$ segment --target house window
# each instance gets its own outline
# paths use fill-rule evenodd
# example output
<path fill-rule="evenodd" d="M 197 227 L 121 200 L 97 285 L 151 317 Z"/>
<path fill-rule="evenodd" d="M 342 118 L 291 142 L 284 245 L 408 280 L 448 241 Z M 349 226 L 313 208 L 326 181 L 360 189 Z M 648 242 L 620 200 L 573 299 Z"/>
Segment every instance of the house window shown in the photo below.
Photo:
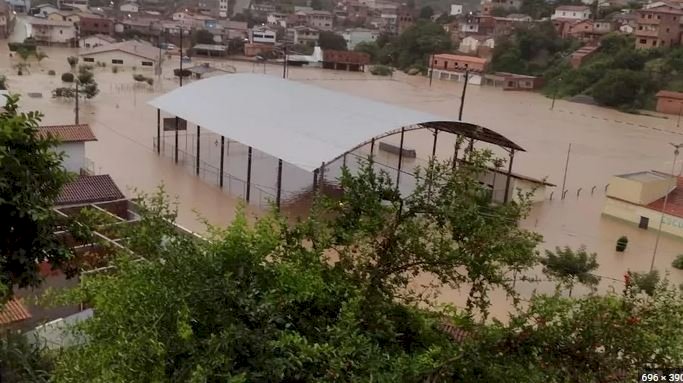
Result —
<path fill-rule="evenodd" d="M 661 17 L 660 15 L 657 15 L 657 18 L 658 20 L 662 18 Z"/>
<path fill-rule="evenodd" d="M 646 44 L 646 39 L 640 39 L 640 43 L 642 44 Z"/>
<path fill-rule="evenodd" d="M 657 41 L 655 40 L 652 41 L 652 46 L 657 46 Z"/>
<path fill-rule="evenodd" d="M 576 16 L 576 13 L 574 11 L 572 15 L 575 16 Z"/>
<path fill-rule="evenodd" d="M 60 29 L 59 31 L 60 35 L 63 34 L 63 30 Z"/>
<path fill-rule="evenodd" d="M 95 61 L 94 58 L 90 57 L 84 57 L 83 60 L 85 62 L 93 62 Z M 86 47 L 89 47 L 89 44 L 86 44 Z"/>
<path fill-rule="evenodd" d="M 96 29 L 97 27 L 98 29 L 99 25 L 98 23 L 94 23 L 93 25 Z"/>
<path fill-rule="evenodd" d="M 141 65 L 144 66 L 153 66 L 153 62 L 149 61 L 142 61 Z"/>
<path fill-rule="evenodd" d="M 111 60 L 112 64 L 123 64 L 123 60 L 119 59 L 113 59 Z"/>

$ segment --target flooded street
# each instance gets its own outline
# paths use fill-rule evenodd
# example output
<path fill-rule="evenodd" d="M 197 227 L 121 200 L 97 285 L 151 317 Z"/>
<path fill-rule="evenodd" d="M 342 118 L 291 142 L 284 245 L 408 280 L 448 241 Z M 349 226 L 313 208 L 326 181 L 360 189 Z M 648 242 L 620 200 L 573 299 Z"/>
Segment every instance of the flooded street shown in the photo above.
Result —
<path fill-rule="evenodd" d="M 655 230 L 643 231 L 632 224 L 601 216 L 605 187 L 611 175 L 646 170 L 670 171 L 674 154 L 668 142 L 683 143 L 683 128 L 676 128 L 676 120 L 625 114 L 612 110 L 558 100 L 550 111 L 551 100 L 535 93 L 505 92 L 497 88 L 468 86 L 463 119 L 495 130 L 527 150 L 515 157 L 514 172 L 556 183 L 553 199 L 536 205 L 523 225 L 544 235 L 543 248 L 586 246 L 590 252 L 598 252 L 599 274 L 605 277 L 599 288 L 604 292 L 611 287 L 619 289 L 625 271 L 648 271 L 655 240 Z M 99 141 L 86 145 L 86 156 L 94 162 L 96 173 L 111 175 L 128 196 L 135 195 L 134 189 L 151 191 L 162 182 L 179 203 L 179 223 L 193 230 L 203 230 L 197 214 L 218 225 L 229 224 L 241 199 L 216 186 L 216 181 L 207 182 L 193 175 L 192 165 L 176 166 L 168 155 L 158 156 L 153 149 L 153 138 L 156 134 L 156 110 L 145 103 L 149 100 L 178 86 L 170 77 L 175 62 L 166 62 L 161 82 L 157 81 L 152 87 L 134 82 L 131 70 L 113 74 L 110 68 L 97 68 L 94 75 L 101 92 L 95 98 L 81 103 L 81 121 L 90 124 Z M 362 73 L 350 73 L 316 69 L 290 68 L 289 79 L 345 93 L 407 107 L 457 120 L 462 84 L 435 80 L 431 88 L 426 78 L 397 74 L 392 78 L 382 78 Z M 22 95 L 23 110 L 41 110 L 45 115 L 43 124 L 66 124 L 74 122 L 73 103 L 52 99 L 49 90 L 61 86 L 60 74 L 69 70 L 66 57 L 77 52 L 63 48 L 41 48 L 50 56 L 39 64 L 31 58 L 30 75 L 18 76 L 12 66 L 18 62 L 17 58 L 10 59 L 7 44 L 0 45 L 0 67 L 6 76 L 9 89 Z M 683 283 L 683 271 L 672 269 L 671 262 L 677 254 L 683 253 L 683 240 L 662 234 L 655 266 L 661 272 L 669 271 L 672 282 Z M 406 146 L 415 149 L 419 155 L 411 166 L 423 163 L 431 152 L 432 136 L 430 132 L 412 132 L 406 139 Z M 244 151 L 236 143 L 230 150 L 226 171 L 242 179 Z M 266 158 L 262 165 L 255 164 L 255 183 L 263 183 L 274 180 L 275 166 Z M 526 298 L 535 290 L 551 292 L 555 284 L 519 282 L 516 286 Z M 209 159 L 221 152 L 214 137 L 205 134 L 201 143 Z M 445 137 L 439 141 L 437 156 L 445 159 L 452 156 L 453 137 Z M 571 142 L 572 148 L 566 183 L 567 195 L 563 201 L 560 196 L 567 149 Z M 244 62 L 229 62 L 240 72 L 263 72 L 263 66 Z M 494 292 L 494 313 L 501 317 L 507 309 L 502 292 Z M 443 301 L 462 305 L 466 297 L 454 291 L 444 291 Z M 620 235 L 628 235 L 629 243 L 626 253 L 615 253 L 615 242 Z M 288 168 L 294 180 L 306 180 L 310 173 Z M 281 76 L 282 67 L 269 65 L 265 68 L 268 75 Z M 191 151 L 194 140 L 184 137 L 178 146 Z M 292 193 L 296 182 L 285 180 L 285 191 Z M 235 111 L 226 104 L 226 123 Z M 263 211 L 256 206 L 249 206 L 248 211 L 256 215 Z M 29 92 L 43 93 L 41 98 L 28 97 Z M 242 186 L 231 183 L 230 190 L 241 190 Z M 48 76 L 47 70 L 56 70 L 56 76 Z M 265 195 L 269 186 L 263 185 Z"/>

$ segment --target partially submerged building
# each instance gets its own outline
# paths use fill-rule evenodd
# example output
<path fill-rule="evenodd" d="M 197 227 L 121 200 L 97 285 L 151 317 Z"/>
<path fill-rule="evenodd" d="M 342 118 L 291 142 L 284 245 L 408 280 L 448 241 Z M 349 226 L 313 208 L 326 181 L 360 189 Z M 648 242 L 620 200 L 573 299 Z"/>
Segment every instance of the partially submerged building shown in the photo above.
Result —
<path fill-rule="evenodd" d="M 607 191 L 607 196 L 603 209 L 603 214 L 617 218 L 637 225 L 642 229 L 651 229 L 658 230 L 660 220 L 662 224 L 662 231 L 683 238 L 683 178 L 657 171 L 643 171 L 639 172 L 612 176 Z M 667 199 L 665 209 L 663 203 Z"/>

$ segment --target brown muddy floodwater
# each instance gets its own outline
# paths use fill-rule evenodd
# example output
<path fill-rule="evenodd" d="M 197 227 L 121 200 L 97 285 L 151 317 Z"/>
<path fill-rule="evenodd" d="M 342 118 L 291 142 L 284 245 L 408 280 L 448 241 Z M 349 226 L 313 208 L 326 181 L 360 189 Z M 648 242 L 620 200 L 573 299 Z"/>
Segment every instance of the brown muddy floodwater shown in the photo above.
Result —
<path fill-rule="evenodd" d="M 551 111 L 549 99 L 535 93 L 505 92 L 496 88 L 469 86 L 463 120 L 484 126 L 499 132 L 527 150 L 515 157 L 515 172 L 561 185 L 568 144 L 573 144 L 567 177 L 567 199 L 561 200 L 557 191 L 553 199 L 537 204 L 523 225 L 545 236 L 541 250 L 567 245 L 574 247 L 585 245 L 591 252 L 598 252 L 599 274 L 604 277 L 599 290 L 621 289 L 625 271 L 645 271 L 649 268 L 656 232 L 639 230 L 634 225 L 601 216 L 605 187 L 611 175 L 644 170 L 669 171 L 674 157 L 668 142 L 683 142 L 683 129 L 676 128 L 676 119 L 631 115 L 612 110 L 558 100 Z M 82 103 L 80 120 L 90 124 L 99 140 L 86 146 L 86 156 L 94 162 L 96 172 L 111 175 L 127 195 L 135 195 L 134 189 L 151 192 L 160 183 L 179 201 L 179 224 L 201 232 L 204 226 L 196 219 L 198 214 L 217 225 L 226 225 L 231 221 L 244 193 L 245 149 L 237 142 L 228 142 L 225 172 L 235 177 L 226 177 L 223 191 L 217 185 L 218 173 L 209 166 L 202 166 L 201 178 L 193 174 L 194 164 L 182 155 L 178 166 L 170 157 L 172 141 L 168 135 L 164 140 L 164 154 L 159 156 L 153 151 L 153 138 L 156 134 L 156 110 L 146 104 L 148 100 L 178 86 L 169 76 L 175 63 L 166 62 L 162 79 L 152 87 L 134 84 L 131 70 L 113 74 L 110 68 L 98 68 L 94 74 L 102 92 L 95 98 Z M 398 74 L 391 78 L 381 78 L 363 73 L 349 73 L 317 69 L 291 68 L 288 78 L 337 91 L 433 113 L 451 119 L 457 119 L 462 83 L 435 81 L 430 89 L 427 79 Z M 51 90 L 61 85 L 60 74 L 68 70 L 66 57 L 77 52 L 63 48 L 44 48 L 49 57 L 40 64 L 31 60 L 31 75 L 17 76 L 13 67 L 17 59 L 9 59 L 6 43 L 0 46 L 0 68 L 8 77 L 9 90 L 21 94 L 23 109 L 43 111 L 45 124 L 73 123 L 73 104 L 49 98 Z M 272 196 L 276 169 L 275 160 L 258 154 L 254 167 L 256 205 L 248 208 L 249 213 L 262 214 L 266 197 Z M 683 240 L 663 234 L 655 266 L 677 284 L 683 282 L 683 271 L 672 269 L 670 264 L 676 255 L 683 252 Z M 293 198 L 297 191 L 312 181 L 312 175 L 285 164 L 284 199 Z M 431 150 L 432 136 L 427 132 L 411 132 L 406 138 L 407 146 L 417 149 L 418 159 L 408 164 L 409 168 L 424 163 Z M 202 155 L 209 163 L 221 153 L 217 137 L 202 131 Z M 524 298 L 534 291 L 552 292 L 554 283 L 518 282 L 516 286 Z M 494 291 L 492 313 L 503 318 L 509 307 L 502 292 Z M 462 306 L 466 294 L 445 289 L 440 300 Z M 443 138 L 439 143 L 436 155 L 445 159 L 452 155 L 453 138 Z M 240 72 L 263 72 L 263 66 L 242 62 L 228 62 Z M 630 240 L 627 251 L 621 255 L 614 251 L 615 240 L 625 234 Z M 181 137 L 178 148 L 193 154 L 194 136 Z M 281 67 L 268 65 L 265 70 L 268 75 L 281 76 Z M 329 169 L 327 178 L 333 178 L 341 164 Z M 42 98 L 27 97 L 28 92 L 41 92 Z M 389 164 L 394 160 L 385 154 L 379 161 Z M 56 70 L 58 76 L 47 76 L 48 69 Z M 233 112 L 226 105 L 226 122 Z M 410 187 L 402 177 L 402 191 Z M 367 147 L 356 153 L 362 155 Z"/>

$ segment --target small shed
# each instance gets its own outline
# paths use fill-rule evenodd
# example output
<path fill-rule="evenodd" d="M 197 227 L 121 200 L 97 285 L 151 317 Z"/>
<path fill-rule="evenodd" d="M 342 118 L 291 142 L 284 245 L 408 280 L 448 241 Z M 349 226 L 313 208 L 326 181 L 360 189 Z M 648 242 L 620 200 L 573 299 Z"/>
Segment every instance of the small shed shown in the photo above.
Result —
<path fill-rule="evenodd" d="M 227 53 L 227 46 L 218 44 L 197 44 L 192 47 L 193 55 L 197 56 L 218 57 L 224 57 Z"/>
<path fill-rule="evenodd" d="M 682 114 L 683 110 L 683 93 L 665 90 L 661 90 L 656 94 L 657 102 L 656 107 L 656 111 L 661 113 L 678 115 Z"/>

